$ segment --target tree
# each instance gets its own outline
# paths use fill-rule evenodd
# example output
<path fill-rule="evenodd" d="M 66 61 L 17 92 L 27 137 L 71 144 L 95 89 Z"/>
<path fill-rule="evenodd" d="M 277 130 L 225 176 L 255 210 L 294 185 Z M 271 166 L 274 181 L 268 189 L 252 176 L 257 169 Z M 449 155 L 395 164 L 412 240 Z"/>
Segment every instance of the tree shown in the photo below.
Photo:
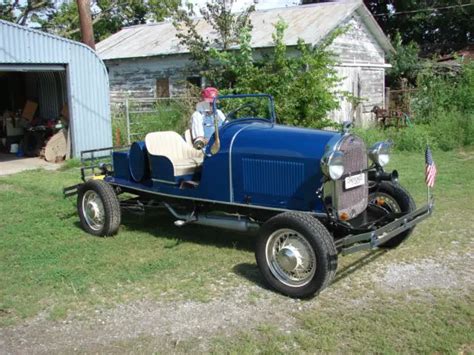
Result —
<path fill-rule="evenodd" d="M 397 32 L 392 42 L 396 53 L 391 54 L 388 59 L 392 67 L 387 70 L 387 84 L 392 87 L 402 87 L 400 80 L 406 80 L 408 84 L 414 86 L 419 72 L 423 69 L 423 60 L 419 56 L 420 49 L 417 43 L 413 42 L 413 41 L 405 45 L 403 44 L 401 35 Z"/>
<path fill-rule="evenodd" d="M 50 0 L 30 0 L 26 1 L 14 0 L 1 0 L 0 5 L 0 19 L 6 20 L 12 22 L 22 25 L 26 25 L 32 18 L 34 22 L 38 17 L 40 15 L 44 15 L 50 13 L 54 11 L 54 1 Z"/>
<path fill-rule="evenodd" d="M 175 19 L 175 25 L 180 32 L 179 36 L 182 44 L 188 47 L 195 66 L 207 80 L 207 82 L 218 87 L 223 94 L 254 93 L 269 93 L 275 98 L 277 115 L 280 122 L 302 126 L 320 127 L 328 125 L 329 121 L 325 119 L 328 111 L 338 108 L 337 94 L 334 87 L 339 80 L 334 69 L 335 61 L 327 49 L 339 32 L 335 32 L 315 48 L 300 40 L 296 48 L 292 48 L 292 55 L 288 55 L 288 50 L 284 40 L 284 35 L 287 25 L 281 20 L 277 23 L 273 36 L 274 46 L 272 51 L 264 55 L 262 59 L 256 59 L 251 44 L 250 10 L 238 16 L 230 13 L 228 5 L 221 1 L 216 1 L 203 10 L 203 17 L 218 35 L 215 39 L 202 38 L 197 29 L 197 20 L 190 17 L 188 12 L 181 12 Z"/>
<path fill-rule="evenodd" d="M 363 0 L 373 14 L 385 33 L 394 38 L 396 33 L 400 33 L 403 45 L 413 41 L 419 45 L 423 56 L 430 56 L 437 54 L 449 53 L 464 48 L 474 41 L 474 35 L 472 21 L 474 17 L 474 5 L 471 0 L 393 0 L 389 2 L 378 0 Z"/>
<path fill-rule="evenodd" d="M 217 84 L 218 78 L 227 76 L 222 71 L 226 67 L 219 63 L 213 62 L 216 51 L 227 51 L 234 46 L 238 46 L 241 33 L 251 26 L 249 18 L 250 13 L 255 10 L 253 6 L 238 14 L 231 13 L 231 10 L 234 0 L 216 0 L 208 2 L 204 8 L 199 9 L 202 19 L 196 19 L 194 10 L 191 6 L 186 9 L 176 9 L 173 16 L 175 26 L 178 32 L 177 36 L 181 44 L 186 46 L 190 52 L 193 59 L 201 69 L 206 72 L 209 79 Z M 203 38 L 197 29 L 199 21 L 206 21 L 218 35 L 213 39 Z M 232 77 L 227 80 L 232 82 Z"/>
<path fill-rule="evenodd" d="M 251 92 L 268 93 L 275 97 L 277 114 L 280 122 L 299 126 L 322 127 L 333 124 L 327 118 L 327 113 L 339 107 L 338 95 L 343 93 L 336 92 L 335 87 L 340 80 L 334 68 L 336 62 L 333 54 L 327 49 L 333 41 L 344 29 L 336 30 L 315 47 L 299 39 L 297 47 L 292 49 L 292 54 L 288 55 L 288 49 L 284 41 L 284 32 L 288 26 L 280 19 L 275 26 L 275 33 L 273 34 L 274 46 L 273 52 L 265 56 L 262 61 L 254 62 L 253 70 L 246 69 L 241 75 L 237 76 L 236 89 L 242 88 Z M 244 53 L 244 58 L 249 55 Z M 240 68 L 240 62 L 236 64 Z"/>
<path fill-rule="evenodd" d="M 68 0 L 60 2 L 52 0 L 30 0 L 26 1 L 18 0 L 0 0 L 0 18 L 23 25 L 38 27 L 44 31 L 75 40 L 80 40 L 79 18 L 76 1 Z M 91 8 L 93 25 L 96 42 L 102 40 L 126 26 L 143 24 L 149 21 L 161 21 L 178 8 L 180 1 L 176 0 L 91 0 Z"/>
<path fill-rule="evenodd" d="M 430 57 L 436 54 L 443 54 L 462 49 L 474 41 L 474 33 L 472 23 L 474 16 L 474 3 L 470 0 L 364 0 L 365 4 L 386 34 L 393 38 L 400 32 L 403 45 L 414 41 L 419 45 L 422 56 Z M 302 4 L 325 2 L 324 0 L 303 0 Z"/>

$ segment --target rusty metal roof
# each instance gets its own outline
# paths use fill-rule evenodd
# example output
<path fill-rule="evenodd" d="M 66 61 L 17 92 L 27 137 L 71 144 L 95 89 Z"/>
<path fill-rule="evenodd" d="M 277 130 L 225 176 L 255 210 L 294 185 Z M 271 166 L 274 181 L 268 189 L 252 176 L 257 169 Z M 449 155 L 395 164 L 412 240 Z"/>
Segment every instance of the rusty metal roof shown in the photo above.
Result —
<path fill-rule="evenodd" d="M 300 38 L 307 43 L 316 44 L 353 14 L 357 13 L 381 45 L 387 52 L 393 50 L 392 46 L 362 1 L 355 0 L 314 4 L 266 10 L 256 11 L 251 14 L 252 32 L 252 40 L 251 44 L 253 48 L 273 47 L 272 35 L 275 31 L 274 26 L 280 18 L 288 25 L 284 39 L 287 46 L 295 46 Z M 180 45 L 176 36 L 177 32 L 171 21 L 127 27 L 96 45 L 99 56 L 104 60 L 109 60 L 125 58 L 145 57 L 188 53 L 187 48 Z M 205 38 L 211 40 L 216 38 L 216 32 L 202 19 L 197 19 L 197 30 Z"/>

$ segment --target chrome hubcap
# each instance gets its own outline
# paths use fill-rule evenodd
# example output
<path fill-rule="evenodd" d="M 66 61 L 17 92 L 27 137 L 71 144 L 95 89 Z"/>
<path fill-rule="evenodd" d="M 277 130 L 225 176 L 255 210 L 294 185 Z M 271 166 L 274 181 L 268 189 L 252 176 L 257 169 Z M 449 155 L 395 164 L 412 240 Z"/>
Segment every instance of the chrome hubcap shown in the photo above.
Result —
<path fill-rule="evenodd" d="M 310 282 L 314 275 L 316 270 L 316 257 L 313 249 L 307 240 L 299 233 L 290 229 L 281 229 L 272 233 L 268 239 L 266 245 L 266 260 L 271 272 L 278 280 L 286 285 L 293 287 L 300 287 L 305 285 Z"/>
<path fill-rule="evenodd" d="M 88 224 L 90 228 L 97 231 L 102 229 L 104 225 L 105 217 L 105 212 L 103 203 L 100 197 L 96 192 L 92 190 L 88 190 L 84 194 L 82 202 L 82 207 L 86 223 Z"/>

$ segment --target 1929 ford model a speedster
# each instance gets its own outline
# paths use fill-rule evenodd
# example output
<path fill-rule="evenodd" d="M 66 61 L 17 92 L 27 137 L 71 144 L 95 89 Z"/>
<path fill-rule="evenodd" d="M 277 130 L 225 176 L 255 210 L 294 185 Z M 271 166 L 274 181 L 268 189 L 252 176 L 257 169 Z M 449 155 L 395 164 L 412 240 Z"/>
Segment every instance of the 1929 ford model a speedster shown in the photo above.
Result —
<path fill-rule="evenodd" d="M 293 297 L 305 297 L 313 295 L 326 287 L 336 273 L 338 254 L 347 254 L 376 247 L 395 248 L 408 237 L 416 224 L 431 214 L 432 202 L 418 209 L 409 193 L 398 184 L 396 171 L 387 174 L 382 168 L 389 162 L 389 144 L 382 142 L 374 145 L 368 150 L 361 139 L 347 131 L 335 132 L 291 127 L 276 124 L 272 97 L 266 95 L 219 96 L 219 103 L 233 97 L 233 111 L 228 107 L 227 121 L 217 129 L 207 145 L 198 151 L 175 132 L 154 132 L 147 135 L 144 142 L 136 142 L 127 150 L 112 151 L 113 164 L 103 164 L 99 167 L 102 178 L 84 179 L 84 183 L 65 190 L 66 194 L 78 193 L 77 205 L 82 227 L 93 235 L 106 236 L 118 233 L 121 217 L 120 202 L 117 195 L 123 192 L 134 194 L 139 199 L 155 201 L 166 208 L 176 218 L 175 225 L 199 224 L 243 232 L 257 231 L 256 259 L 264 279 L 276 290 Z M 265 104 L 245 103 L 245 99 L 267 100 Z"/>

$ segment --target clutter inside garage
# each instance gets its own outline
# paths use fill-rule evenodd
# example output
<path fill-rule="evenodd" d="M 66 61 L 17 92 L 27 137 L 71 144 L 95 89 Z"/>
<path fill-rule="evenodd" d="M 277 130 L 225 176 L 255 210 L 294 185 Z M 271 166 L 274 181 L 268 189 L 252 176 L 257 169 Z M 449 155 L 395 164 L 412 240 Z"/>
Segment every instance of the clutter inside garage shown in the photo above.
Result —
<path fill-rule="evenodd" d="M 39 157 L 49 162 L 60 162 L 70 156 L 70 139 L 68 133 L 69 120 L 66 75 L 65 71 L 30 72 L 0 71 L 0 153 L 18 157 Z"/>

